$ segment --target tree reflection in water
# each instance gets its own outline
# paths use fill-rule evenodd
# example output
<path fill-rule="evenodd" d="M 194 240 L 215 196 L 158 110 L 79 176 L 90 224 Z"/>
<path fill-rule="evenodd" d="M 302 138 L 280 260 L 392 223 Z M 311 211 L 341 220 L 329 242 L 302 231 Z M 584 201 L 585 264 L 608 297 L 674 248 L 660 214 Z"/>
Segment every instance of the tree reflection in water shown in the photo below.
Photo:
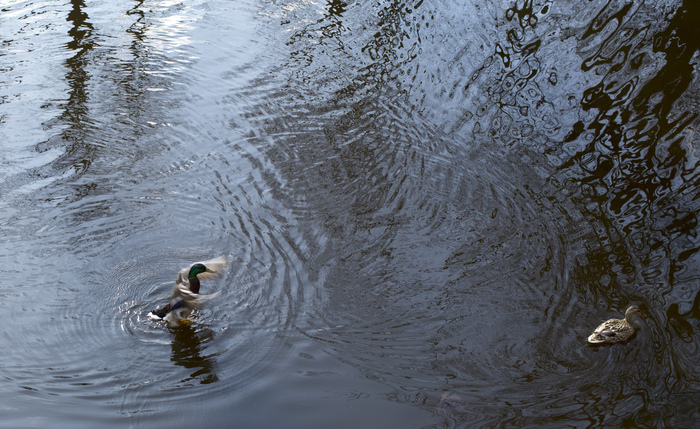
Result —
<path fill-rule="evenodd" d="M 397 261 L 405 245 L 395 237 L 428 203 L 410 207 L 430 178 L 455 190 L 479 173 L 459 168 L 473 165 L 473 159 L 461 155 L 458 149 L 484 147 L 485 152 L 502 155 L 503 163 L 535 169 L 545 184 L 512 185 L 535 196 L 534 202 L 514 198 L 513 209 L 542 204 L 536 216 L 554 215 L 540 224 L 526 222 L 513 228 L 517 215 L 504 224 L 531 238 L 561 227 L 560 248 L 549 246 L 539 250 L 555 250 L 540 273 L 552 270 L 559 250 L 563 255 L 561 284 L 542 292 L 556 296 L 543 313 L 563 321 L 553 327 L 567 332 L 559 342 L 568 343 L 581 309 L 625 309 L 632 301 L 648 309 L 647 329 L 630 348 L 608 350 L 610 358 L 623 353 L 636 365 L 614 368 L 624 374 L 611 380 L 611 368 L 596 362 L 595 369 L 583 376 L 576 395 L 558 395 L 571 387 L 570 373 L 586 366 L 571 355 L 561 390 L 548 395 L 531 386 L 559 357 L 548 347 L 533 357 L 522 351 L 514 352 L 522 392 L 512 391 L 513 403 L 533 401 L 540 417 L 546 409 L 589 424 L 670 425 L 695 416 L 698 381 L 697 359 L 699 251 L 698 143 L 697 57 L 700 46 L 700 2 L 550 1 L 508 1 L 499 6 L 487 2 L 456 8 L 420 1 L 388 1 L 377 6 L 371 34 L 349 24 L 353 8 L 340 19 L 332 13 L 297 30 L 289 40 L 291 89 L 328 101 L 315 110 L 306 106 L 327 137 L 272 147 L 271 158 L 296 161 L 300 155 L 318 160 L 319 171 L 304 170 L 309 186 L 297 188 L 310 201 L 333 201 L 337 211 L 318 204 L 336 231 L 352 230 L 351 238 L 341 237 L 344 252 L 361 232 L 370 231 L 368 245 L 357 239 L 357 267 L 372 257 L 384 266 L 378 275 L 364 268 L 363 292 L 378 277 L 374 300 L 385 298 L 394 305 L 410 300 L 401 295 L 411 284 L 393 273 L 407 271 Z M 472 346 L 474 325 L 463 314 L 470 306 L 465 304 L 452 320 L 437 330 L 434 367 L 468 386 L 454 392 L 467 402 L 477 370 L 480 347 Z M 445 268 L 463 270 L 455 283 L 467 293 L 475 293 L 475 266 L 489 259 L 465 226 L 464 245 L 445 260 Z M 473 203 L 440 219 L 453 219 L 453 236 L 468 222 L 468 213 L 489 197 L 473 179 L 445 200 Z M 382 361 L 372 351 L 350 346 L 339 355 L 358 355 L 357 365 L 376 376 L 391 379 L 393 367 L 368 364 Z M 513 260 L 499 254 L 492 256 L 488 279 L 506 262 L 535 272 L 540 260 Z M 453 409 L 450 397 L 442 397 L 437 408 L 451 419 L 468 420 Z M 459 301 L 460 295 L 447 288 L 435 308 L 442 310 Z M 279 169 L 290 172 L 290 182 L 304 183 L 296 166 L 280 161 Z M 543 208 L 560 203 L 574 227 L 558 221 L 556 211 Z M 422 280 L 420 297 L 429 302 L 426 284 L 439 277 L 437 268 Z M 337 282 L 332 287 L 345 305 L 355 288 L 351 283 L 344 295 Z M 542 359 L 541 367 L 529 373 L 520 369 L 524 361 Z M 440 171 L 435 156 L 443 147 L 450 160 Z M 427 316 L 423 314 L 416 326 L 428 331 Z M 372 339 L 385 345 L 398 334 Z M 491 375 L 494 355 L 482 364 Z M 406 359 L 400 342 L 394 360 Z M 540 286 L 542 279 L 533 277 L 523 284 Z M 447 204 L 440 200 L 433 212 L 441 214 Z M 504 189 L 494 186 L 493 194 L 506 199 Z M 533 422 L 524 418 L 508 422 L 517 426 Z M 420 264 L 427 273 L 428 258 L 421 254 Z M 508 410 L 522 416 L 523 404 Z M 488 229 L 479 222 L 473 230 L 482 233 Z M 528 249 L 520 245 L 513 254 L 525 254 Z M 627 419 L 621 409 L 635 409 Z M 448 240 L 441 241 L 443 249 L 454 245 Z M 493 249 L 506 243 L 494 239 Z M 352 314 L 365 306 L 356 302 Z M 402 287 L 391 290 L 391 279 Z M 282 147 L 295 148 L 282 156 Z"/>
<path fill-rule="evenodd" d="M 569 176 L 567 181 L 597 229 L 599 246 L 589 249 L 588 259 L 592 275 L 605 281 L 594 282 L 590 297 L 601 297 L 616 307 L 622 307 L 631 300 L 640 299 L 650 303 L 656 318 L 663 319 L 664 308 L 668 317 L 687 327 L 697 323 L 690 311 L 680 314 L 677 307 L 689 308 L 700 295 L 691 292 L 692 272 L 697 270 L 697 164 L 693 162 L 694 129 L 698 121 L 696 106 L 688 97 L 694 70 L 692 59 L 700 48 L 700 39 L 697 35 L 697 23 L 700 18 L 699 3 L 685 1 L 675 12 L 663 28 L 655 32 L 641 21 L 645 15 L 628 4 L 618 7 L 610 3 L 603 8 L 581 36 L 582 45 L 610 24 L 617 30 L 600 45 L 585 52 L 593 52 L 582 61 L 582 70 L 602 75 L 601 79 L 582 93 L 581 108 L 596 114 L 592 120 L 576 122 L 561 145 L 579 149 L 560 166 L 560 177 Z M 673 339 L 667 335 L 674 331 L 665 331 L 659 341 L 668 346 Z"/>

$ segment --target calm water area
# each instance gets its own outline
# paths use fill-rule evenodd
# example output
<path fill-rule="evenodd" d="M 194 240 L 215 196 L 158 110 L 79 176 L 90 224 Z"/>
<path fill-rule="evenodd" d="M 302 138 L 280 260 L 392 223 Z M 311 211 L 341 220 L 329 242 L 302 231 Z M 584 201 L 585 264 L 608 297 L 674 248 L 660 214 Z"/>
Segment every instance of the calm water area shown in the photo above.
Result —
<path fill-rule="evenodd" d="M 697 428 L 700 423 L 700 134 L 700 1 L 692 0 L 187 0 L 0 0 L 0 428 L 453 428 Z M 202 282 L 202 294 L 221 293 L 192 314 L 194 323 L 174 329 L 148 319 L 147 313 L 168 301 L 179 268 L 222 255 L 230 262 L 220 277 Z M 634 303 L 645 313 L 631 342 L 591 347 L 586 338 L 602 320 L 620 316 Z"/>

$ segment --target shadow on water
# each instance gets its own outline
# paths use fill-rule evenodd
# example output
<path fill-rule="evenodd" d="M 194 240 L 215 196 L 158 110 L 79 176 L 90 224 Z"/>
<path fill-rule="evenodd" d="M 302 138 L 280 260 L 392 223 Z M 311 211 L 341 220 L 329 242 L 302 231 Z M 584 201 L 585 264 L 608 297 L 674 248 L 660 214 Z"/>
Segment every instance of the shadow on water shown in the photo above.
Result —
<path fill-rule="evenodd" d="M 217 411 L 202 417 L 227 422 L 241 397 L 266 398 L 313 424 L 321 408 L 304 402 L 305 394 L 355 413 L 355 396 L 365 403 L 407 405 L 435 418 L 435 426 L 538 427 L 689 427 L 700 417 L 700 290 L 698 103 L 699 2 L 691 1 L 545 0 L 493 2 L 407 1 L 353 2 L 256 2 L 229 10 L 227 2 L 133 2 L 88 14 L 85 2 L 75 0 L 56 12 L 68 41 L 57 50 L 64 92 L 48 101 L 59 113 L 35 127 L 50 129 L 31 148 L 60 153 L 56 161 L 20 174 L 58 177 L 58 186 L 44 186 L 10 215 L 1 212 L 0 225 L 16 247 L 1 255 L 13 268 L 30 259 L 43 267 L 22 290 L 3 289 L 3 304 L 15 312 L 4 333 L 20 351 L 1 365 L 10 395 L 22 389 L 12 412 L 17 422 L 38 398 L 49 404 L 73 403 L 66 420 L 100 400 L 92 419 L 129 417 L 133 426 L 159 423 L 181 404 Z M 172 265 L 199 258 L 218 246 L 236 253 L 236 269 L 216 287 L 223 296 L 206 314 L 206 324 L 165 330 L 144 320 L 146 309 L 168 288 L 151 280 Z M 622 346 L 588 348 L 584 339 L 603 319 L 620 316 L 629 303 L 640 304 L 648 314 L 635 338 Z M 258 40 L 231 37 L 234 13 L 261 26 Z M 311 352 L 298 354 L 310 371 L 297 371 L 290 355 L 300 341 Z M 338 381 L 346 368 L 349 379 L 363 378 L 354 388 Z M 12 11 L 29 22 L 36 5 Z M 261 55 L 231 66 L 250 49 Z M 99 366 L 87 358 L 100 349 Z M 253 411 L 246 418 L 267 421 Z M 13 51 L 26 51 L 23 39 Z"/>
<path fill-rule="evenodd" d="M 61 55 L 60 66 L 61 71 L 42 78 L 40 86 L 51 84 L 37 112 L 27 108 L 5 115 L 22 122 L 24 129 L 10 140 L 13 148 L 21 148 L 24 143 L 37 160 L 24 166 L 21 173 L 11 175 L 2 183 L 4 195 L 11 195 L 26 186 L 30 189 L 41 188 L 41 184 L 84 173 L 94 159 L 94 146 L 89 143 L 89 136 L 95 126 L 90 110 L 92 77 L 90 67 L 94 65 L 94 56 L 98 47 L 93 26 L 86 12 L 84 1 L 74 0 L 66 5 L 54 5 L 57 9 L 66 8 L 60 12 L 69 26 L 65 33 L 54 35 L 39 43 L 57 44 L 65 40 L 60 46 Z M 44 132 L 38 138 L 28 132 L 35 123 L 43 120 L 40 126 Z M 29 26 L 26 30 L 32 37 L 47 37 L 45 33 Z M 47 7 L 39 13 L 49 19 L 54 12 L 58 17 L 58 12 Z M 19 40 L 7 40 L 8 44 L 22 42 L 23 29 L 17 33 Z M 49 20 L 48 28 L 64 26 Z M 19 18 L 24 21 L 30 14 Z M 28 60 L 17 59 L 20 64 Z M 24 7 L 33 7 L 31 2 Z M 22 75 L 16 81 L 22 82 Z M 37 103 L 32 98 L 29 103 Z M 16 5 L 21 12 L 21 5 Z M 65 91 L 60 90 L 65 85 Z M 52 58 L 49 62 L 57 61 Z"/>
<path fill-rule="evenodd" d="M 159 91 L 171 88 L 173 71 L 164 55 L 149 47 L 158 36 L 149 33 L 154 18 L 149 16 L 138 1 L 128 5 L 130 9 L 115 12 L 128 16 L 131 23 L 126 30 L 130 43 L 124 47 L 107 43 L 110 36 L 100 33 L 109 31 L 94 25 L 87 11 L 88 7 L 83 0 L 71 0 L 66 20 L 70 25 L 68 32 L 69 40 L 65 45 L 66 51 L 72 54 L 63 62 L 67 71 L 64 77 L 67 88 L 66 100 L 51 100 L 45 107 L 55 105 L 62 113 L 42 124 L 44 128 L 57 130 L 46 140 L 37 144 L 36 149 L 39 153 L 58 149 L 63 153 L 44 170 L 38 170 L 39 176 L 69 178 L 64 182 L 75 194 L 74 201 L 87 196 L 101 195 L 113 191 L 119 183 L 111 179 L 135 168 L 146 155 L 165 148 L 165 144 L 153 140 L 154 127 L 161 109 L 168 108 L 170 101 L 163 101 Z M 178 44 L 178 34 L 170 34 L 170 41 Z M 93 177 L 83 177 L 89 169 L 96 169 Z M 111 140 L 111 135 L 120 135 L 118 140 Z M 151 141 L 145 147 L 143 141 Z M 115 8 L 124 7 L 119 3 Z M 103 18 L 98 14 L 97 21 Z"/>
<path fill-rule="evenodd" d="M 699 6 L 698 2 L 510 2 L 503 8 L 490 4 L 465 6 L 474 15 L 466 20 L 463 8 L 454 8 L 460 24 L 444 25 L 454 10 L 422 2 L 392 1 L 365 12 L 352 7 L 339 18 L 332 13 L 296 29 L 290 39 L 290 60 L 282 71 L 289 91 L 304 99 L 304 118 L 314 125 L 286 139 L 294 120 L 272 121 L 264 126 L 277 143 L 266 151 L 293 186 L 277 196 L 310 217 L 323 218 L 335 260 L 326 284 L 329 299 L 318 318 L 336 328 L 310 336 L 325 344 L 340 359 L 361 369 L 368 377 L 395 386 L 406 401 L 431 401 L 454 419 L 453 403 L 417 374 L 445 379 L 445 390 L 476 406 L 458 417 L 462 423 L 481 419 L 519 425 L 568 420 L 586 424 L 658 426 L 692 421 L 700 412 L 693 404 L 700 391 L 697 357 L 699 252 L 698 234 L 697 71 Z M 584 339 L 601 319 L 619 315 L 631 303 L 641 304 L 650 314 L 636 340 L 622 347 L 589 350 Z M 373 24 L 371 32 L 345 22 L 354 14 Z M 406 393 L 404 377 L 418 381 L 411 387 L 430 397 Z M 420 346 L 420 332 L 429 332 L 433 347 Z M 300 161 L 314 166 L 302 172 L 296 167 Z M 344 64 L 342 78 L 332 62 Z M 523 416 L 530 409 L 541 418 Z"/>
<path fill-rule="evenodd" d="M 700 49 L 700 35 L 697 24 L 700 20 L 700 3 L 685 0 L 670 13 L 664 28 L 656 30 L 642 24 L 643 14 L 628 4 L 608 3 L 579 37 L 583 45 L 607 28 L 614 30 L 599 47 L 586 50 L 581 69 L 601 76 L 598 82 L 583 91 L 581 108 L 592 113 L 592 119 L 575 123 L 562 142 L 561 148 L 575 148 L 575 153 L 563 162 L 556 177 L 563 177 L 595 230 L 597 244 L 590 244 L 582 269 L 590 287 L 578 292 L 587 301 L 622 309 L 632 302 L 645 302 L 651 316 L 647 319 L 654 341 L 654 354 L 658 362 L 643 378 L 666 400 L 647 399 L 646 406 L 635 418 L 644 419 L 658 407 L 672 407 L 677 402 L 676 413 L 698 413 L 683 400 L 696 401 L 698 396 L 697 336 L 693 337 L 700 325 L 696 309 L 700 294 L 698 284 L 699 266 L 698 217 L 700 210 L 697 197 L 698 173 L 696 129 L 698 125 L 696 58 Z"/>
<path fill-rule="evenodd" d="M 187 324 L 171 329 L 173 335 L 171 360 L 176 364 L 194 372 L 180 382 L 185 383 L 198 379 L 200 384 L 207 384 L 217 382 L 218 378 L 215 371 L 216 361 L 214 353 L 210 354 L 206 354 L 206 344 L 214 339 L 214 332 L 206 328 L 196 328 Z"/>
<path fill-rule="evenodd" d="M 72 26 L 68 32 L 71 39 L 66 46 L 74 54 L 64 62 L 68 70 L 65 79 L 69 86 L 68 99 L 62 107 L 63 113 L 58 120 L 68 125 L 60 135 L 61 144 L 65 145 L 65 153 L 58 162 L 58 166 L 63 170 L 70 168 L 80 175 L 90 166 L 94 153 L 87 137 L 92 127 L 89 108 L 90 94 L 89 86 L 91 77 L 88 70 L 91 62 L 93 51 L 97 47 L 93 35 L 94 26 L 90 23 L 88 15 L 84 12 L 85 4 L 82 0 L 71 0 L 72 8 L 66 19 Z"/>

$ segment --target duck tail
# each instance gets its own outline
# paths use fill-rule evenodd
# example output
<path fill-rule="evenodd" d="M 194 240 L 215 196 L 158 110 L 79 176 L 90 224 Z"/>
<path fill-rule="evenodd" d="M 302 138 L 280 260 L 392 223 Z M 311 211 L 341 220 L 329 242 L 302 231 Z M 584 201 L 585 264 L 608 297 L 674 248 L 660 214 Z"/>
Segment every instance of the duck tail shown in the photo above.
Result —
<path fill-rule="evenodd" d="M 164 307 L 159 309 L 153 310 L 148 314 L 149 319 L 154 320 L 162 320 L 172 309 L 171 305 L 169 304 L 168 304 Z"/>
<path fill-rule="evenodd" d="M 606 338 L 600 334 L 594 333 L 589 336 L 587 340 L 589 344 L 601 344 L 606 342 Z"/>

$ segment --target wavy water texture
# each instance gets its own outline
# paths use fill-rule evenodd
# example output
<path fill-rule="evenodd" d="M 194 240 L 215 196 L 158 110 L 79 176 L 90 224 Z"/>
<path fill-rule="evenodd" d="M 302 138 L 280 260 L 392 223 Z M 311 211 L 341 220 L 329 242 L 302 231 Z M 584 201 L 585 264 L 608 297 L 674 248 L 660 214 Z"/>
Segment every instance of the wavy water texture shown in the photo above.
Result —
<path fill-rule="evenodd" d="M 125 418 L 138 425 L 182 417 L 171 407 L 196 404 L 222 394 L 229 402 L 263 387 L 288 346 L 283 339 L 303 307 L 309 281 L 307 273 L 299 269 L 309 250 L 289 211 L 271 199 L 264 180 L 275 175 L 275 167 L 265 161 L 243 132 L 230 132 L 227 122 L 220 138 L 214 137 L 206 106 L 198 109 L 196 99 L 183 103 L 183 93 L 198 86 L 211 90 L 206 61 L 191 69 L 198 55 L 191 33 L 196 23 L 211 12 L 202 4 L 108 5 L 76 3 L 57 11 L 65 38 L 62 44 L 44 46 L 45 53 L 54 49 L 64 54 L 55 67 L 63 69 L 66 88 L 42 107 L 57 112 L 34 127 L 45 129 L 45 135 L 11 134 L 8 140 L 34 154 L 36 163 L 4 170 L 3 220 L 0 224 L 7 241 L 2 254 L 4 273 L 16 283 L 3 288 L 3 305 L 8 322 L 1 330 L 15 352 L 1 367 L 4 389 L 19 395 L 4 405 L 10 425 L 26 426 L 27 404 L 46 404 L 32 419 L 40 427 L 52 420 L 121 425 Z M 195 313 L 195 325 L 174 330 L 148 320 L 146 313 L 168 299 L 177 272 L 182 266 L 223 253 L 229 255 L 230 266 L 220 279 L 203 282 L 203 290 L 221 295 Z M 14 4 L 13 14 L 21 22 L 33 21 L 32 13 L 47 13 L 30 2 Z M 12 131 L 12 123 L 33 120 L 31 111 L 18 109 L 1 116 Z M 39 98 L 33 88 L 25 84 L 19 88 L 32 103 Z M 25 25 L 16 30 L 20 36 L 33 28 Z M 238 43 L 230 45 L 230 55 L 240 51 Z M 244 56 L 237 67 L 249 69 Z M 217 82 L 227 85 L 225 71 Z M 6 42 L 22 46 L 23 38 Z M 24 80 L 27 72 L 16 68 Z"/>
<path fill-rule="evenodd" d="M 454 26 L 454 8 L 423 2 L 397 2 L 372 8 L 326 9 L 316 21 L 297 11 L 280 22 L 291 27 L 290 71 L 282 70 L 284 84 L 306 102 L 306 90 L 324 101 L 317 106 L 285 107 L 289 111 L 303 111 L 324 134 L 292 142 L 282 133 L 268 152 L 288 176 L 324 220 L 340 263 L 329 272 L 328 302 L 309 334 L 368 377 L 392 385 L 400 392 L 437 385 L 427 375 L 448 380 L 441 389 L 453 389 L 466 405 L 490 400 L 482 415 L 471 410 L 458 413 L 457 421 L 509 422 L 516 425 L 545 424 L 547 417 L 615 426 L 630 421 L 646 426 L 673 425 L 696 414 L 691 404 L 697 389 L 697 372 L 677 369 L 694 367 L 697 321 L 697 216 L 694 143 L 698 109 L 684 98 L 695 93 L 697 48 L 692 27 L 698 8 L 688 2 L 662 5 L 620 2 L 542 2 L 469 5 L 457 12 L 477 18 Z M 579 319 L 601 320 L 606 313 L 592 308 L 623 310 L 632 301 L 648 308 L 647 335 L 624 353 L 614 349 L 606 359 L 636 361 L 637 369 L 622 369 L 608 387 L 583 380 L 606 378 L 609 370 L 596 354 L 581 354 L 575 339 L 586 335 Z M 435 356 L 431 359 L 423 333 L 437 330 Z M 488 152 L 500 154 L 509 165 L 519 165 L 519 172 L 507 172 Z M 299 158 L 316 160 L 312 170 L 292 171 Z M 343 66 L 343 75 L 326 84 L 334 60 Z M 549 408 L 538 420 L 521 416 L 522 411 Z M 582 379 L 580 384 L 556 379 L 572 372 Z M 377 25 L 373 33 L 351 24 L 360 21 Z M 421 394 L 406 400 L 416 403 L 431 402 Z M 518 386 L 499 388 L 493 379 Z M 476 387 L 481 395 L 467 400 Z M 405 378 L 422 381 L 406 386 Z"/>
<path fill-rule="evenodd" d="M 73 0 L 62 5 L 21 1 L 1 6 L 0 87 L 0 233 L 2 335 L 7 352 L 0 364 L 3 420 L 11 427 L 81 426 L 410 427 L 690 427 L 698 420 L 700 299 L 697 227 L 698 8 L 693 1 L 483 1 L 460 4 L 439 0 L 390 1 L 96 2 Z M 220 277 L 202 281 L 202 292 L 220 295 L 193 313 L 194 324 L 174 329 L 147 319 L 148 312 L 168 301 L 179 268 L 222 254 L 230 263 Z M 603 319 L 621 316 L 630 303 L 640 304 L 645 314 L 632 341 L 610 347 L 589 347 L 584 340 Z"/>

